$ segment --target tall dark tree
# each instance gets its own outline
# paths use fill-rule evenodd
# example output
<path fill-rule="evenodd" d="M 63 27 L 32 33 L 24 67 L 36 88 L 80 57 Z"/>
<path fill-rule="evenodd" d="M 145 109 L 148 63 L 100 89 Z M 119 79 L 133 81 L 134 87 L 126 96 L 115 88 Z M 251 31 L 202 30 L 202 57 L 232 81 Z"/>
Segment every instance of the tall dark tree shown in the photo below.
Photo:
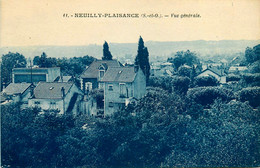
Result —
<path fill-rule="evenodd" d="M 105 40 L 105 43 L 103 45 L 103 55 L 102 60 L 112 60 L 112 55 L 110 51 L 109 52 L 109 47 L 107 42 Z"/>
<path fill-rule="evenodd" d="M 140 67 L 144 73 L 146 77 L 146 81 L 148 82 L 150 74 L 150 70 L 149 57 L 149 53 L 147 47 L 144 46 L 144 42 L 141 36 L 140 35 L 138 46 L 137 55 L 135 59 L 135 65 L 141 66 Z"/>

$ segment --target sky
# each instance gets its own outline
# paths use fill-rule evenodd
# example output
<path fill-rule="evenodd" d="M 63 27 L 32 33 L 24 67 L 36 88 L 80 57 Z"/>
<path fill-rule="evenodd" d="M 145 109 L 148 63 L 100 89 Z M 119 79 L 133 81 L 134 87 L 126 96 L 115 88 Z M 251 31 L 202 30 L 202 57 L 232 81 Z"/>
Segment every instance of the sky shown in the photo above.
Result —
<path fill-rule="evenodd" d="M 137 43 L 140 35 L 143 37 L 144 41 L 182 41 L 205 40 L 260 40 L 260 0 L 90 0 L 43 0 L 39 1 L 33 0 L 0 0 L 0 46 L 26 46 L 49 45 L 71 45 L 103 44 L 105 40 L 110 43 Z M 86 18 L 62 17 L 66 14 L 75 16 L 75 13 L 99 13 L 103 14 L 124 13 L 131 13 L 138 14 L 140 18 Z M 172 14 L 198 14 L 202 17 L 196 18 L 172 18 Z M 141 14 L 156 14 L 164 16 L 169 14 L 169 17 L 157 18 L 144 18 Z"/>

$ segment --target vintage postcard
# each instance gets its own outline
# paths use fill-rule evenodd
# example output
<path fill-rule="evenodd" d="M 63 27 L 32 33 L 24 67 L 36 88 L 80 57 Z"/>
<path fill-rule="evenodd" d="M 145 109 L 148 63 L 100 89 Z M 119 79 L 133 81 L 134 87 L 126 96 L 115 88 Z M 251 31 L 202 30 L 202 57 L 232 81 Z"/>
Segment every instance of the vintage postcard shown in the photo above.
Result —
<path fill-rule="evenodd" d="M 260 167 L 260 161 L 260 29 L 260 0 L 94 0 L 40 0 L 0 0 L 0 53 L 1 75 L 0 84 L 1 140 L 1 167 L 105 167 L 109 168 L 120 167 L 152 168 L 159 167 Z"/>

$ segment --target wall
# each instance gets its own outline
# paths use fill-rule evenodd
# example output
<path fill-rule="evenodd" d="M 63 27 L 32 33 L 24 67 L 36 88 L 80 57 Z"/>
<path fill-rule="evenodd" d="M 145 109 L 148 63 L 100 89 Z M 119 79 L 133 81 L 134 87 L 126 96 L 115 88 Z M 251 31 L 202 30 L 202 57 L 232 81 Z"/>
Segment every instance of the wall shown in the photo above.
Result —
<path fill-rule="evenodd" d="M 136 75 L 134 82 L 134 97 L 138 99 L 142 98 L 145 95 L 146 91 L 146 78 L 143 73 L 141 69 L 139 69 Z"/>

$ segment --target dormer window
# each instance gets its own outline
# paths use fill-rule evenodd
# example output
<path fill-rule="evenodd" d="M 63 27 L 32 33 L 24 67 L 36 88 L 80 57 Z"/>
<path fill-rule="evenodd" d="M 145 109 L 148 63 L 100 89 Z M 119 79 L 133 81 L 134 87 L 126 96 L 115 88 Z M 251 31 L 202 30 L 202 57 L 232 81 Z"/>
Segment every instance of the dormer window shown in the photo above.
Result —
<path fill-rule="evenodd" d="M 102 78 L 104 76 L 105 70 L 99 70 L 99 78 Z"/>

